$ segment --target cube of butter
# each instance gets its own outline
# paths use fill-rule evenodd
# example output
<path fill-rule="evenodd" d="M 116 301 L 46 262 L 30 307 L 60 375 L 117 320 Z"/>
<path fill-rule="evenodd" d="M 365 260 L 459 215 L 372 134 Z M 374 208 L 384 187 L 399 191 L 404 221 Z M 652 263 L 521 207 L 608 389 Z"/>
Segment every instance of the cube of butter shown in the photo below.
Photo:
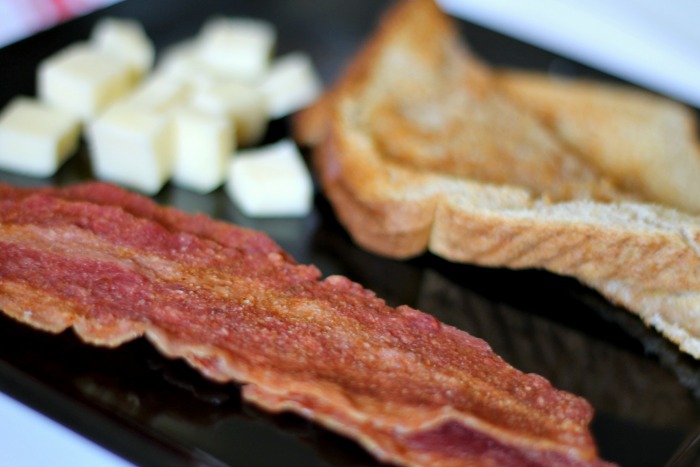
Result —
<path fill-rule="evenodd" d="M 196 55 L 197 51 L 196 43 L 192 40 L 182 40 L 166 48 L 161 52 L 159 60 L 155 66 L 154 73 L 167 75 L 178 78 L 186 78 L 187 74 L 192 71 L 194 67 L 198 64 Z"/>
<path fill-rule="evenodd" d="M 268 123 L 267 109 L 264 96 L 258 88 L 233 81 L 226 81 L 213 84 L 194 91 L 192 98 L 192 106 L 204 112 L 226 116 L 232 121 L 235 128 L 238 146 L 249 146 L 259 143 L 265 135 Z"/>
<path fill-rule="evenodd" d="M 76 116 L 62 110 L 50 107 L 33 98 L 20 96 L 15 98 L 4 108 L 0 117 L 0 168 L 29 176 L 44 177 L 53 175 L 66 160 L 75 153 L 79 142 L 80 130 L 80 123 Z"/>
<path fill-rule="evenodd" d="M 211 114 L 184 107 L 177 110 L 174 118 L 175 162 L 173 181 L 176 185 L 201 193 L 207 193 L 217 188 L 223 183 L 226 176 L 228 160 L 235 148 L 235 138 L 233 126 L 230 120 L 224 116 Z"/>
<path fill-rule="evenodd" d="M 261 89 L 266 98 L 268 113 L 271 118 L 281 118 L 305 107 L 314 101 L 320 94 L 323 88 L 322 82 L 315 69 L 309 55 L 299 52 L 286 55 L 275 60 L 261 85 Z"/>
<path fill-rule="evenodd" d="M 193 89 L 197 89 L 211 85 L 219 81 L 229 79 L 199 58 L 197 44 L 193 41 L 182 41 L 165 50 L 153 73 L 164 76 L 186 84 Z"/>
<path fill-rule="evenodd" d="M 113 53 L 121 57 L 131 66 L 135 79 L 140 80 L 153 68 L 155 53 L 154 46 L 139 22 L 123 18 L 104 18 L 97 23 L 93 29 L 90 41 L 99 49 Z"/>
<path fill-rule="evenodd" d="M 141 82 L 123 101 L 133 105 L 154 111 L 168 113 L 183 105 L 188 101 L 190 94 L 190 87 L 186 83 L 166 75 L 158 73 L 154 73 Z"/>
<path fill-rule="evenodd" d="M 124 103 L 119 103 L 114 105 L 88 126 L 87 137 L 93 169 L 97 178 L 120 184 L 148 194 L 156 194 L 171 176 L 174 164 L 171 121 L 169 115 Z"/>
<path fill-rule="evenodd" d="M 51 105 L 73 113 L 85 120 L 93 118 L 115 101 L 129 92 L 135 84 L 130 66 L 123 60 L 111 53 L 99 50 L 83 43 L 77 43 L 44 60 L 39 66 L 37 88 L 40 99 Z"/>
<path fill-rule="evenodd" d="M 276 32 L 274 26 L 266 21 L 251 18 L 233 17 L 220 17 L 208 20 L 197 37 L 198 54 L 201 59 L 230 78 L 251 82 L 261 78 L 267 69 L 272 55 L 276 39 Z"/>
<path fill-rule="evenodd" d="M 258 148 L 240 151 L 232 157 L 229 166 L 229 172 L 225 187 L 227 193 L 244 214 L 251 217 L 290 217 L 307 215 L 311 212 L 313 197 L 313 186 L 310 174 L 295 144 L 290 140 L 284 139 L 276 143 Z"/>

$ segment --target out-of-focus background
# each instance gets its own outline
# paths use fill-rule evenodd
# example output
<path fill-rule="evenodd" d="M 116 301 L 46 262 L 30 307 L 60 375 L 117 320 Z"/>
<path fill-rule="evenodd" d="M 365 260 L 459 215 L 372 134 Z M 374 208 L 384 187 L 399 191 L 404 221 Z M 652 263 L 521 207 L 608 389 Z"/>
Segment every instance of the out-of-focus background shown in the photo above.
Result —
<path fill-rule="evenodd" d="M 96 9 L 115 3 L 120 0 L 0 0 L 0 46 L 4 46 L 59 23 L 90 12 Z"/>
<path fill-rule="evenodd" d="M 694 0 L 436 0 L 450 13 L 486 27 L 573 59 L 590 66 L 682 101 L 700 108 L 700 39 L 700 29 L 696 24 L 700 14 L 700 1 Z M 75 16 L 81 15 L 121 0 L 0 0 L 0 47 Z"/>
<path fill-rule="evenodd" d="M 700 28 L 696 25 L 700 14 L 700 2 L 694 0 L 438 0 L 447 11 L 497 31 L 575 60 L 608 73 L 700 108 Z"/>

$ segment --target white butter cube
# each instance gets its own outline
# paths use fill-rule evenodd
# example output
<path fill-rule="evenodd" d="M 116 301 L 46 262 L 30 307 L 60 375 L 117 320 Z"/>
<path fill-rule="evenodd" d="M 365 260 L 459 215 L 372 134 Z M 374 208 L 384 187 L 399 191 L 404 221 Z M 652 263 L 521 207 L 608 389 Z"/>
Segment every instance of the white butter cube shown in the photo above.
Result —
<path fill-rule="evenodd" d="M 26 97 L 16 97 L 4 108 L 0 117 L 0 168 L 30 176 L 44 177 L 53 175 L 58 169 L 77 149 L 80 133 L 80 122 L 75 116 L 62 110 L 50 107 L 34 99 Z"/>
<path fill-rule="evenodd" d="M 173 182 L 179 186 L 201 193 L 207 193 L 217 188 L 223 183 L 226 176 L 228 159 L 235 149 L 235 140 L 233 127 L 229 119 L 223 116 L 209 114 L 189 108 L 181 108 L 175 114 L 175 166 L 173 176 Z"/>
<path fill-rule="evenodd" d="M 236 137 L 239 146 L 249 146 L 259 143 L 265 135 L 268 122 L 267 109 L 264 96 L 260 90 L 255 87 L 231 81 L 214 84 L 195 91 L 192 98 L 192 106 L 204 112 L 226 116 L 231 119 L 236 130 Z"/>
<path fill-rule="evenodd" d="M 111 104 L 125 95 L 134 87 L 134 82 L 131 69 L 127 63 L 109 52 L 101 51 L 82 43 L 78 43 L 46 59 L 39 65 L 37 86 L 40 99 L 49 104 L 68 111 L 84 119 L 94 118 Z"/>
<path fill-rule="evenodd" d="M 202 29 L 197 39 L 199 52 L 198 53 L 202 60 L 231 78 L 252 82 L 262 77 L 267 70 L 273 52 L 276 39 L 276 32 L 274 26 L 270 23 L 259 19 L 245 18 L 219 17 L 208 21 Z"/>
<path fill-rule="evenodd" d="M 190 41 L 182 41 L 163 52 L 162 58 L 157 65 L 154 73 L 160 75 L 188 84 L 191 87 L 196 89 L 209 86 L 223 79 L 230 79 L 223 76 L 216 70 L 203 61 L 198 55 L 197 43 Z"/>
<path fill-rule="evenodd" d="M 308 54 L 298 52 L 286 55 L 275 60 L 261 85 L 261 89 L 266 98 L 268 112 L 271 118 L 281 118 L 305 107 L 312 103 L 321 93 L 323 86 Z"/>
<path fill-rule="evenodd" d="M 291 140 L 285 139 L 279 142 L 263 147 L 241 151 L 234 155 L 230 162 L 228 176 L 225 187 L 228 195 L 244 214 L 253 217 L 283 217 L 304 216 L 311 212 L 313 197 L 313 186 L 310 174 L 295 144 Z"/>
<path fill-rule="evenodd" d="M 87 136 L 93 168 L 97 178 L 120 184 L 148 194 L 156 194 L 171 176 L 174 164 L 171 119 L 166 115 L 124 103 L 120 103 L 113 106 L 88 126 Z"/>
<path fill-rule="evenodd" d="M 105 18 L 98 22 L 92 31 L 91 42 L 99 49 L 111 52 L 123 58 L 132 68 L 135 78 L 140 81 L 153 67 L 155 55 L 155 49 L 140 23 L 136 21 L 122 18 Z"/>
<path fill-rule="evenodd" d="M 160 58 L 155 68 L 155 72 L 168 74 L 172 73 L 175 77 L 188 72 L 197 61 L 197 44 L 191 40 L 183 40 L 166 48 L 161 54 Z"/>
<path fill-rule="evenodd" d="M 190 96 L 190 89 L 188 85 L 183 82 L 163 74 L 152 74 L 138 85 L 131 94 L 126 97 L 124 101 L 132 105 L 144 108 L 149 110 L 166 113 L 170 112 L 186 103 Z"/>

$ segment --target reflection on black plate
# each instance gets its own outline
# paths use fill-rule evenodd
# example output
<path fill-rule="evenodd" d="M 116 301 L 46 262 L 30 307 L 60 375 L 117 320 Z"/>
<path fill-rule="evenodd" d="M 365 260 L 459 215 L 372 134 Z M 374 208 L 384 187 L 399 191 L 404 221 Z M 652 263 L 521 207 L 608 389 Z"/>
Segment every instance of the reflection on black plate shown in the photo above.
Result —
<path fill-rule="evenodd" d="M 587 398 L 596 409 L 593 431 L 604 458 L 627 466 L 698 464 L 700 415 L 700 365 L 628 314 L 572 280 L 537 271 L 510 271 L 453 264 L 428 255 L 404 262 L 383 259 L 356 248 L 336 222 L 326 201 L 319 194 L 313 214 L 305 219 L 252 220 L 241 215 L 221 190 L 205 196 L 167 186 L 155 199 L 188 211 L 196 211 L 267 232 L 300 262 L 316 264 L 326 274 L 343 274 L 371 289 L 393 305 L 409 304 L 488 341 L 497 353 L 519 369 L 544 375 L 556 386 Z M 55 336 L 36 331 L 0 316 L 0 389 L 66 424 L 130 460 L 141 464 L 266 465 L 374 465 L 373 459 L 353 443 L 293 415 L 270 416 L 240 402 L 239 386 L 212 384 L 182 363 L 161 357 L 144 339 L 111 350 L 85 346 L 70 332 Z M 143 2 L 128 0 L 102 12 L 82 18 L 0 50 L 4 71 L 0 76 L 0 106 L 17 93 L 34 94 L 34 67 L 41 58 L 73 41 L 86 38 L 96 19 L 107 14 L 139 18 L 160 49 L 193 34 L 211 14 L 250 15 L 270 19 L 279 28 L 278 53 L 299 50 L 310 52 L 323 78 L 330 83 L 341 71 L 347 59 L 367 35 L 388 2 L 327 0 L 268 1 L 162 0 Z M 464 30 L 474 49 L 492 63 L 558 71 L 610 79 L 602 74 L 465 22 Z M 30 179 L 0 172 L 0 181 L 20 185 L 66 184 L 91 178 L 87 155 L 84 149 L 54 177 L 46 180 Z M 285 120 L 272 123 L 267 141 L 273 141 L 288 134 Z"/>

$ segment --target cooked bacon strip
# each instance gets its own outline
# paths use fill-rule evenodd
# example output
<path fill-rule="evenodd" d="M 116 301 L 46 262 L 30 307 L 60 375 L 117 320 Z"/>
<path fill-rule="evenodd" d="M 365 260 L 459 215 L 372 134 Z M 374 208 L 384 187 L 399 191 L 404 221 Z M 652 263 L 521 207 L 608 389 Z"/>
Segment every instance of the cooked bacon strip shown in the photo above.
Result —
<path fill-rule="evenodd" d="M 231 228 L 230 224 L 215 220 L 202 214 L 192 215 L 176 209 L 158 205 L 150 199 L 103 182 L 88 182 L 64 187 L 47 187 L 36 189 L 14 187 L 0 184 L 0 199 L 17 199 L 35 194 L 44 194 L 68 200 L 84 201 L 102 205 L 118 207 L 135 216 L 153 220 L 173 231 L 181 231 L 200 236 L 233 248 L 240 248 L 248 252 L 260 250 L 266 252 L 275 251 L 290 258 L 272 239 L 255 231 L 239 227 Z"/>
<path fill-rule="evenodd" d="M 165 355 L 183 358 L 212 380 L 243 383 L 243 398 L 271 411 L 290 410 L 355 439 L 381 460 L 406 465 L 600 465 L 588 427 L 593 411 L 585 400 L 554 388 L 542 377 L 520 373 L 494 354 L 485 342 L 439 322 L 429 315 L 405 306 L 393 308 L 359 285 L 339 275 L 322 279 L 316 267 L 297 264 L 264 234 L 158 206 L 145 198 L 106 184 L 90 184 L 60 189 L 24 190 L 0 186 L 0 308 L 11 317 L 55 333 L 71 327 L 87 342 L 111 347 L 144 334 Z"/>

